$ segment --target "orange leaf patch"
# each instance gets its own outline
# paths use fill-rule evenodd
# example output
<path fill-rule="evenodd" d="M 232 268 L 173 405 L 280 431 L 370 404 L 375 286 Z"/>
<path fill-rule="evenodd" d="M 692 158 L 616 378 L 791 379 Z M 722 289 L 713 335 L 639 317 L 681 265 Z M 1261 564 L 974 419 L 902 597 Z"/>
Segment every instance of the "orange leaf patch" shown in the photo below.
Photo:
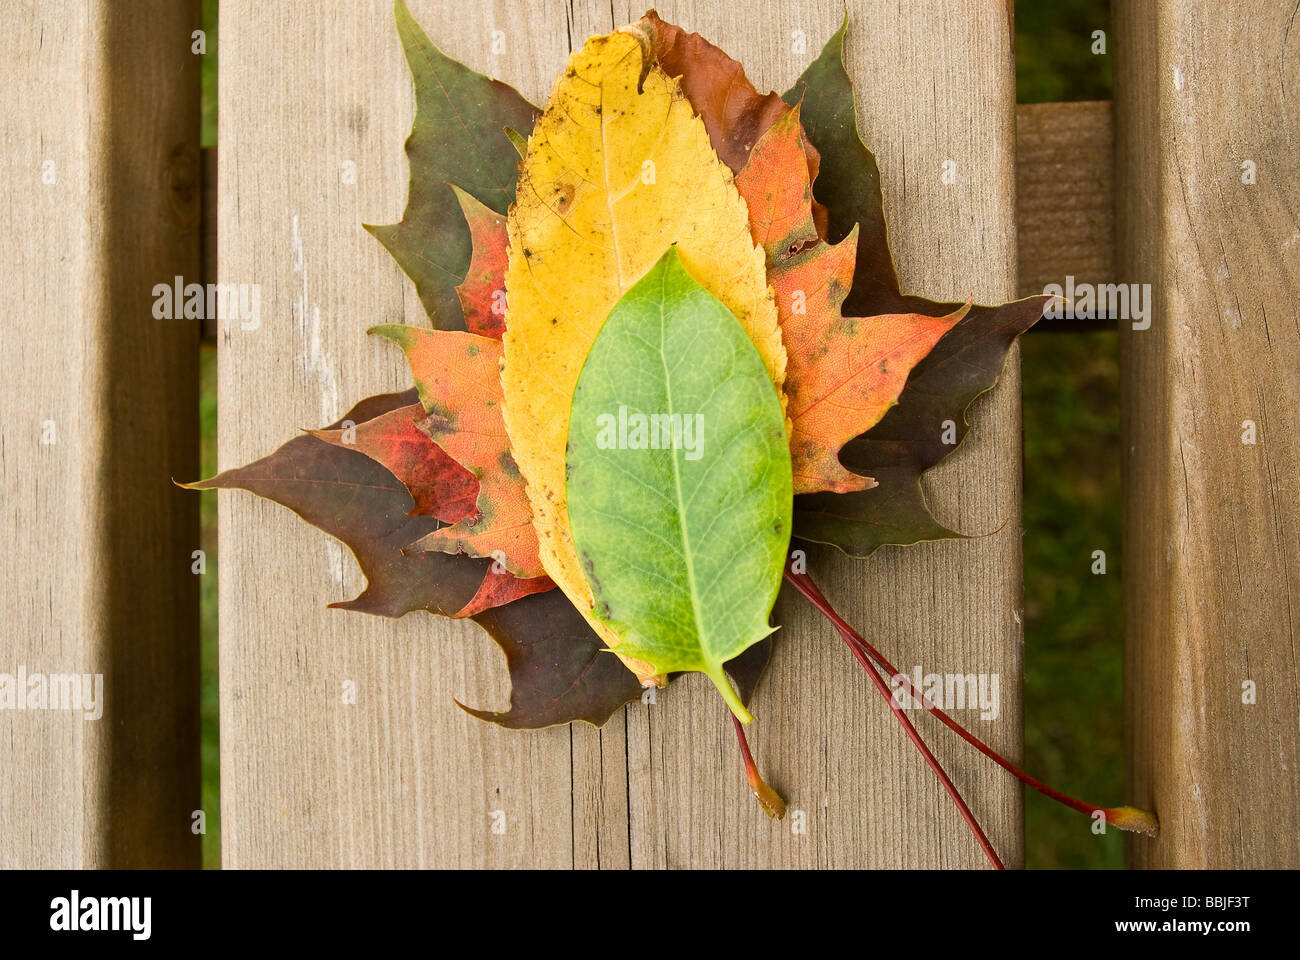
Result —
<path fill-rule="evenodd" d="M 848 492 L 871 488 L 876 481 L 847 471 L 839 461 L 839 450 L 850 440 L 873 427 L 897 401 L 912 368 L 927 355 L 940 338 L 967 314 L 969 303 L 943 318 L 912 314 L 891 314 L 865 318 L 845 317 L 840 310 L 852 284 L 858 236 L 857 228 L 836 245 L 819 240 L 813 217 L 811 185 L 799 112 L 795 107 L 773 124 L 751 150 L 748 164 L 735 179 L 737 187 L 749 206 L 751 234 L 767 255 L 768 280 L 774 291 L 788 360 L 786 386 L 795 493 Z"/>
<path fill-rule="evenodd" d="M 472 256 L 465 278 L 456 290 L 462 305 L 467 330 L 472 333 L 500 340 L 504 331 L 506 307 L 504 279 L 508 253 L 508 235 L 505 218 L 453 184 L 453 188 L 471 232 Z"/>
<path fill-rule="evenodd" d="M 522 478 L 511 454 L 501 414 L 499 364 L 502 351 L 501 342 L 471 333 L 432 330 L 400 325 L 382 325 L 369 331 L 392 340 L 403 348 L 412 371 L 427 418 L 421 426 L 443 451 L 477 477 L 480 485 L 476 513 L 420 538 L 411 548 L 495 558 L 511 573 L 526 579 L 541 577 L 544 572 L 538 557 L 538 545 Z"/>
<path fill-rule="evenodd" d="M 474 513 L 479 490 L 477 478 L 444 452 L 421 426 L 428 419 L 423 406 L 417 403 L 400 407 L 373 419 L 347 428 L 308 431 L 326 442 L 363 453 L 385 467 L 406 487 L 415 504 L 409 515 L 433 517 L 446 523 L 454 523 Z"/>

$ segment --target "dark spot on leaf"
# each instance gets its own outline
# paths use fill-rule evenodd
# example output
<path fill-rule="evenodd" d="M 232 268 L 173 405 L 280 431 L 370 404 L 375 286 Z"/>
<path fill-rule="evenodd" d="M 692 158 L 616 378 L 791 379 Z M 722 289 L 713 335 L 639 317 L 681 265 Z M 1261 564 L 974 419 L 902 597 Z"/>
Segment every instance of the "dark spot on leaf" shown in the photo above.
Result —
<path fill-rule="evenodd" d="M 450 415 L 450 411 L 438 405 L 431 399 L 427 399 L 424 404 L 428 416 L 416 424 L 417 428 L 424 432 L 437 442 L 438 435 L 454 431 L 453 421 Z"/>
<path fill-rule="evenodd" d="M 576 192 L 574 187 L 570 184 L 558 184 L 555 190 L 557 200 L 555 204 L 555 211 L 561 215 L 565 214 L 572 205 Z"/>

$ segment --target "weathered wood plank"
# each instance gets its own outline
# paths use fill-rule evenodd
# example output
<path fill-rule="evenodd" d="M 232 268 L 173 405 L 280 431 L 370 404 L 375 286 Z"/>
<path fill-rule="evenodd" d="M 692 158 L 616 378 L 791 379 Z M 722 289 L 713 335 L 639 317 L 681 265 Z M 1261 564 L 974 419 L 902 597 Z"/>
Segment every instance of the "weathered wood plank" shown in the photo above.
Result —
<path fill-rule="evenodd" d="M 518 865 L 607 867 L 697 864 L 979 865 L 983 859 L 949 802 L 833 635 L 793 601 L 782 601 L 782 649 L 759 697 L 755 746 L 775 782 L 805 814 L 807 834 L 766 820 L 748 797 L 722 702 L 704 684 L 680 683 L 596 731 L 584 726 L 521 735 L 488 727 L 456 711 L 450 696 L 490 705 L 506 699 L 501 658 L 475 627 L 414 615 L 394 624 L 323 610 L 322 603 L 360 589 L 353 563 L 285 511 L 246 497 L 222 495 L 223 842 L 227 865 Z M 421 317 L 411 286 L 360 225 L 399 216 L 407 171 L 401 150 L 412 112 L 409 82 L 384 0 L 321 11 L 236 1 L 222 22 L 220 269 L 222 281 L 262 284 L 262 328 L 221 332 L 221 465 L 228 467 L 268 452 L 297 427 L 333 420 L 353 398 L 407 384 L 400 358 L 360 335 L 372 323 Z M 1013 74 L 1005 3 L 948 4 L 938 55 L 932 17 L 852 4 L 851 69 L 864 86 L 864 134 L 880 150 L 896 249 L 907 288 L 950 297 L 1007 298 L 1015 293 Z M 1013 357 L 1002 386 L 978 403 L 976 433 L 928 487 L 943 518 L 970 532 L 999 531 L 981 540 L 892 551 L 861 565 L 813 553 L 829 596 L 906 665 L 1001 676 L 1001 717 L 980 731 L 1013 756 L 1020 750 L 1019 430 L 1017 361 Z M 542 101 L 570 46 L 644 12 L 627 4 L 500 2 L 478 6 L 416 1 L 411 10 L 449 52 Z M 829 0 L 796 4 L 672 3 L 660 13 L 715 39 L 744 60 L 761 86 L 785 88 L 838 25 L 844 7 Z M 1020 790 L 937 732 L 935 746 L 1011 865 L 1022 857 Z M 488 810 L 507 811 L 507 834 L 490 835 Z M 957 185 L 942 185 L 942 162 L 958 161 Z M 342 185 L 339 167 L 351 159 L 358 172 L 356 185 Z M 358 683 L 357 705 L 341 703 L 345 680 Z M 793 29 L 807 34 L 803 52 L 791 50 Z M 494 30 L 505 52 L 490 53 Z"/>
<path fill-rule="evenodd" d="M 1104 284 L 1114 281 L 1114 207 L 1113 184 L 1114 156 L 1110 100 L 1064 103 L 1026 104 L 1017 107 L 1016 141 L 1018 285 L 1020 297 L 1041 294 L 1047 284 L 1065 284 L 1065 276 L 1072 275 L 1077 283 Z M 1068 320 L 1042 324 L 1036 329 L 1046 333 L 1070 324 Z"/>
<path fill-rule="evenodd" d="M 753 744 L 763 768 L 807 825 L 806 834 L 793 833 L 794 815 L 780 823 L 762 819 L 746 791 L 725 709 L 713 691 L 693 677 L 658 694 L 654 707 L 628 706 L 632 864 L 636 866 L 980 866 L 985 861 L 950 802 L 836 635 L 801 600 L 784 596 L 777 607 L 782 629 L 771 669 L 756 699 Z M 994 2 L 946 2 L 941 9 L 850 2 L 848 65 L 859 92 L 859 127 L 880 160 L 887 214 L 904 288 L 950 298 L 1006 299 L 1015 295 L 1014 76 L 1007 5 Z M 968 443 L 926 485 L 937 512 L 960 530 L 998 533 L 980 540 L 883 550 L 868 562 L 848 561 L 827 550 L 810 550 L 810 567 L 843 614 L 904 668 L 921 663 L 926 671 L 999 674 L 1003 709 L 996 722 L 978 726 L 995 747 L 1014 757 L 1021 751 L 1020 437 L 1018 355 L 1010 358 L 1002 385 L 978 402 Z M 687 2 L 658 4 L 661 16 L 711 37 L 744 63 L 760 89 L 786 89 L 841 21 L 843 4 L 813 0 L 776 6 Z M 1023 859 L 1021 791 L 1017 786 L 933 724 L 918 722 L 1009 866 Z M 614 4 L 614 17 L 626 21 L 642 12 L 631 3 Z M 942 183 L 943 163 L 956 161 L 956 184 Z M 594 11 L 585 29 L 604 30 L 610 24 Z M 796 52 L 797 30 L 803 33 L 807 51 Z"/>
<path fill-rule="evenodd" d="M 200 853 L 190 814 L 199 807 L 197 585 L 189 555 L 198 545 L 198 503 L 170 482 L 197 471 L 197 321 L 153 317 L 153 286 L 179 275 L 195 281 L 198 271 L 198 58 L 190 53 L 190 32 L 199 25 L 198 3 L 159 0 L 127 5 L 100 0 L 17 5 L 0 18 L 0 76 L 11 103 L 0 118 L 7 167 L 0 198 L 6 228 L 0 241 L 8 292 L 5 318 L 0 325 L 0 509 L 6 542 L 0 554 L 0 673 L 102 674 L 103 716 L 88 723 L 80 712 L 48 709 L 0 714 L 0 867 L 91 867 L 198 866 Z"/>
<path fill-rule="evenodd" d="M 1294 5 L 1255 1 L 1207 6 L 1182 0 L 1116 6 L 1117 213 L 1121 272 L 1125 281 L 1151 284 L 1155 310 L 1149 330 L 1121 323 L 1125 497 L 1126 678 L 1132 800 L 1156 808 L 1163 828 L 1159 841 L 1136 840 L 1130 849 L 1133 864 L 1158 867 L 1300 866 L 1300 683 L 1295 648 L 1300 564 L 1300 510 L 1294 488 L 1300 461 L 1300 166 L 1294 146 L 1300 138 L 1300 38 Z M 1245 703 L 1243 683 L 1255 685 L 1255 702 Z M 1246 444 L 1247 420 L 1254 424 L 1255 442 Z"/>
<path fill-rule="evenodd" d="M 520 735 L 472 719 L 451 701 L 504 707 L 508 691 L 502 655 L 476 626 L 416 614 L 395 622 L 325 609 L 325 603 L 358 594 L 364 582 L 348 553 L 280 507 L 242 495 L 220 495 L 223 856 L 226 866 L 569 866 L 573 860 L 569 729 Z M 362 224 L 399 220 L 406 196 L 407 168 L 403 148 L 414 110 L 411 82 L 387 0 L 316 7 L 236 1 L 222 6 L 218 268 L 223 282 L 261 284 L 261 328 L 231 324 L 220 332 L 220 465 L 227 468 L 264 455 L 301 428 L 331 422 L 360 397 L 410 385 L 401 353 L 363 333 L 379 322 L 424 322 L 412 286 Z M 503 75 L 531 98 L 541 98 L 568 49 L 563 19 L 539 14 L 542 5 L 483 8 L 452 2 L 415 2 L 410 8 L 449 53 L 488 73 Z M 509 30 L 505 55 L 490 53 L 493 27 Z M 505 811 L 505 834 L 491 834 L 492 811 Z M 356 705 L 343 703 L 343 684 L 356 683 Z M 355 164 L 355 183 L 344 182 L 347 163 Z"/>

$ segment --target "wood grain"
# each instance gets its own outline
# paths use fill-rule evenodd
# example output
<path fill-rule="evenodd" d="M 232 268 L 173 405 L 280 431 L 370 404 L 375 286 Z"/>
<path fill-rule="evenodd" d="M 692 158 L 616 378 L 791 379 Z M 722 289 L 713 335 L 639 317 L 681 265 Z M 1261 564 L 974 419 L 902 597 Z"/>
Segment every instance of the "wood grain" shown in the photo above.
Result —
<path fill-rule="evenodd" d="M 218 237 L 218 200 L 217 196 L 218 178 L 218 151 L 216 147 L 208 147 L 200 150 L 202 183 L 201 200 L 201 269 L 205 282 L 217 280 Z M 205 341 L 215 341 L 218 325 L 217 317 L 205 317 L 202 326 L 202 336 Z"/>
<path fill-rule="evenodd" d="M 723 703 L 693 677 L 627 709 L 599 731 L 582 725 L 520 735 L 463 716 L 450 697 L 501 708 L 506 699 L 502 658 L 474 626 L 414 615 L 395 623 L 324 610 L 325 602 L 358 592 L 362 580 L 350 558 L 286 511 L 246 496 L 221 494 L 221 638 L 223 841 L 226 866 L 979 866 L 983 857 L 940 788 L 833 633 L 793 599 L 782 599 L 779 653 L 757 699 L 753 744 L 768 775 L 802 813 L 806 834 L 765 819 L 747 793 Z M 385 0 L 323 10 L 234 0 L 223 6 L 219 266 L 222 281 L 261 283 L 262 329 L 221 331 L 221 465 L 228 468 L 270 451 L 298 428 L 331 421 L 356 398 L 407 384 L 400 356 L 361 335 L 373 322 L 423 322 L 412 287 L 360 224 L 398 218 L 408 175 L 401 149 L 413 114 L 410 83 Z M 849 68 L 860 85 L 862 132 L 880 156 L 895 249 L 906 288 L 948 298 L 1005 299 L 1015 294 L 1014 77 L 1005 4 L 973 1 L 943 3 L 943 13 L 850 3 Z M 810 561 L 830 598 L 899 662 L 932 671 L 997 673 L 1001 683 L 1001 715 L 979 731 L 1012 757 L 1021 745 L 1018 360 L 1012 356 L 1002 386 L 976 403 L 973 436 L 927 486 L 942 519 L 983 539 L 885 551 L 869 562 L 851 562 L 815 550 Z M 474 6 L 425 0 L 411 11 L 449 53 L 542 101 L 571 46 L 643 13 L 627 3 L 492 2 Z M 786 89 L 844 15 L 838 0 L 780 4 L 702 2 L 659 5 L 662 16 L 708 35 L 745 62 L 759 87 Z M 1023 858 L 1021 792 L 1006 776 L 920 721 L 1009 865 Z M 491 810 L 506 811 L 506 834 L 489 833 Z M 945 158 L 958 162 L 956 185 L 940 182 Z M 342 184 L 339 169 L 349 159 L 358 169 L 356 185 Z M 357 683 L 357 704 L 342 703 L 342 684 Z M 491 53 L 493 30 L 504 40 L 504 53 Z"/>
<path fill-rule="evenodd" d="M 1131 799 L 1157 809 L 1163 830 L 1158 841 L 1134 841 L 1129 858 L 1138 867 L 1227 867 L 1300 866 L 1300 681 L 1296 653 L 1300 568 L 1300 516 L 1295 481 L 1300 460 L 1300 164 L 1295 149 L 1300 136 L 1300 40 L 1295 5 L 1253 1 L 1210 7 L 1184 0 L 1119 3 L 1116 8 L 1117 209 L 1121 279 L 1153 285 L 1154 309 L 1150 330 L 1121 323 L 1125 503 L 1124 552 Z M 1246 420 L 1256 424 L 1256 444 L 1242 443 Z M 1255 164 L 1257 183 L 1243 183 L 1245 161 Z M 1245 682 L 1256 685 L 1255 703 L 1242 702 Z"/>
<path fill-rule="evenodd" d="M 570 735 L 567 727 L 522 735 L 477 721 L 456 708 L 453 697 L 477 706 L 504 708 L 509 697 L 503 656 L 477 626 L 420 615 L 392 621 L 325 609 L 325 603 L 357 595 L 365 583 L 348 552 L 279 507 L 248 495 L 219 498 L 223 859 L 225 866 L 569 866 L 573 860 Z M 386 0 L 365 3 L 313 6 L 240 2 L 223 4 L 219 106 L 219 273 L 223 282 L 261 284 L 262 319 L 256 331 L 232 324 L 219 331 L 220 465 L 227 469 L 269 452 L 299 429 L 329 423 L 361 397 L 410 385 L 400 352 L 364 332 L 378 322 L 425 322 L 412 286 L 362 224 L 399 220 L 406 196 L 407 169 L 403 148 L 414 110 L 411 80 Z M 499 21 L 509 30 L 506 56 L 490 54 L 493 9 L 472 4 L 412 3 L 412 12 L 452 54 L 540 99 L 568 49 L 563 20 L 501 7 Z M 504 812 L 505 833 L 492 834 L 493 811 Z M 356 704 L 343 702 L 345 682 L 356 684 Z M 355 184 L 345 183 L 343 168 L 355 163 Z"/>
<path fill-rule="evenodd" d="M 628 710 L 633 856 L 635 866 L 981 866 L 985 861 L 948 799 L 833 631 L 798 598 L 785 595 L 778 604 L 778 651 L 756 700 L 752 744 L 769 779 L 806 818 L 807 834 L 792 833 L 793 817 L 779 824 L 754 817 L 751 799 L 738 789 L 740 772 L 724 710 L 695 677 L 662 693 L 651 711 Z M 1014 74 L 1005 4 L 974 2 L 934 6 L 852 3 L 846 56 L 859 98 L 859 131 L 878 156 L 893 249 L 904 288 L 941 298 L 1007 299 L 1015 294 Z M 997 673 L 1003 690 L 998 721 L 975 726 L 996 748 L 1016 757 L 1021 750 L 1020 424 L 1018 354 L 1010 359 L 1001 385 L 974 407 L 972 438 L 926 484 L 938 514 L 961 531 L 998 533 L 985 539 L 884 549 L 867 562 L 846 560 L 827 550 L 809 550 L 809 566 L 834 604 L 904 670 L 920 663 L 926 672 Z M 713 37 L 746 65 L 758 87 L 784 89 L 839 24 L 842 5 L 828 1 L 767 7 L 768 27 L 748 30 L 732 4 L 672 3 L 658 5 L 662 16 Z M 1023 859 L 1021 790 L 924 719 L 918 723 L 1009 866 Z M 943 162 L 956 161 L 956 184 L 942 183 Z M 793 31 L 804 31 L 808 53 L 791 51 Z"/>
<path fill-rule="evenodd" d="M 0 673 L 103 674 L 103 718 L 88 722 L 79 711 L 0 712 L 0 867 L 197 867 L 200 837 L 191 832 L 191 813 L 199 807 L 197 583 L 189 555 L 198 545 L 198 500 L 170 483 L 197 471 L 197 321 L 153 317 L 153 287 L 178 275 L 198 280 L 198 58 L 190 53 L 191 31 L 199 25 L 198 4 L 157 0 L 127 5 L 98 0 L 17 5 L 0 18 L 0 78 L 13 104 L 0 117 L 7 166 L 0 197 L 6 227 L 0 239 L 8 295 L 0 335 L 0 509 L 6 544 L 0 555 Z"/>
<path fill-rule="evenodd" d="M 1112 107 L 1110 100 L 1064 103 L 1027 104 L 1016 107 L 1016 152 L 1019 297 L 1041 294 L 1047 284 L 1065 285 L 1066 275 L 1074 276 L 1076 283 L 1104 284 L 1114 281 L 1114 224 Z M 1069 321 L 1041 322 L 1034 330 L 1045 333 L 1064 328 Z M 1100 321 L 1099 326 L 1109 328 L 1110 321 Z"/>

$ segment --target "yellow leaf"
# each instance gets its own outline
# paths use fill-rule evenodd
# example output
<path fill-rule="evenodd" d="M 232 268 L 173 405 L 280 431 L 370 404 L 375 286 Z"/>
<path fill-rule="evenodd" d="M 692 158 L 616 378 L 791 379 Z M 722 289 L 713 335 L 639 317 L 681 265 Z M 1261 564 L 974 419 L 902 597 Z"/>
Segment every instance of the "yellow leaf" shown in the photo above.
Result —
<path fill-rule="evenodd" d="M 507 316 L 502 373 L 505 420 L 513 455 L 526 481 L 545 569 L 609 646 L 617 647 L 619 637 L 589 616 L 594 601 L 571 539 L 566 502 L 565 456 L 573 391 L 590 347 L 614 304 L 674 243 L 689 273 L 733 312 L 756 345 L 778 393 L 787 367 L 773 297 L 766 280 L 764 251 L 752 241 L 747 208 L 678 83 L 657 66 L 644 63 L 642 46 L 630 32 L 594 37 L 573 54 L 533 132 L 521 167 L 515 203 L 510 210 Z M 628 659 L 628 665 L 644 683 L 663 683 L 646 664 Z"/>

